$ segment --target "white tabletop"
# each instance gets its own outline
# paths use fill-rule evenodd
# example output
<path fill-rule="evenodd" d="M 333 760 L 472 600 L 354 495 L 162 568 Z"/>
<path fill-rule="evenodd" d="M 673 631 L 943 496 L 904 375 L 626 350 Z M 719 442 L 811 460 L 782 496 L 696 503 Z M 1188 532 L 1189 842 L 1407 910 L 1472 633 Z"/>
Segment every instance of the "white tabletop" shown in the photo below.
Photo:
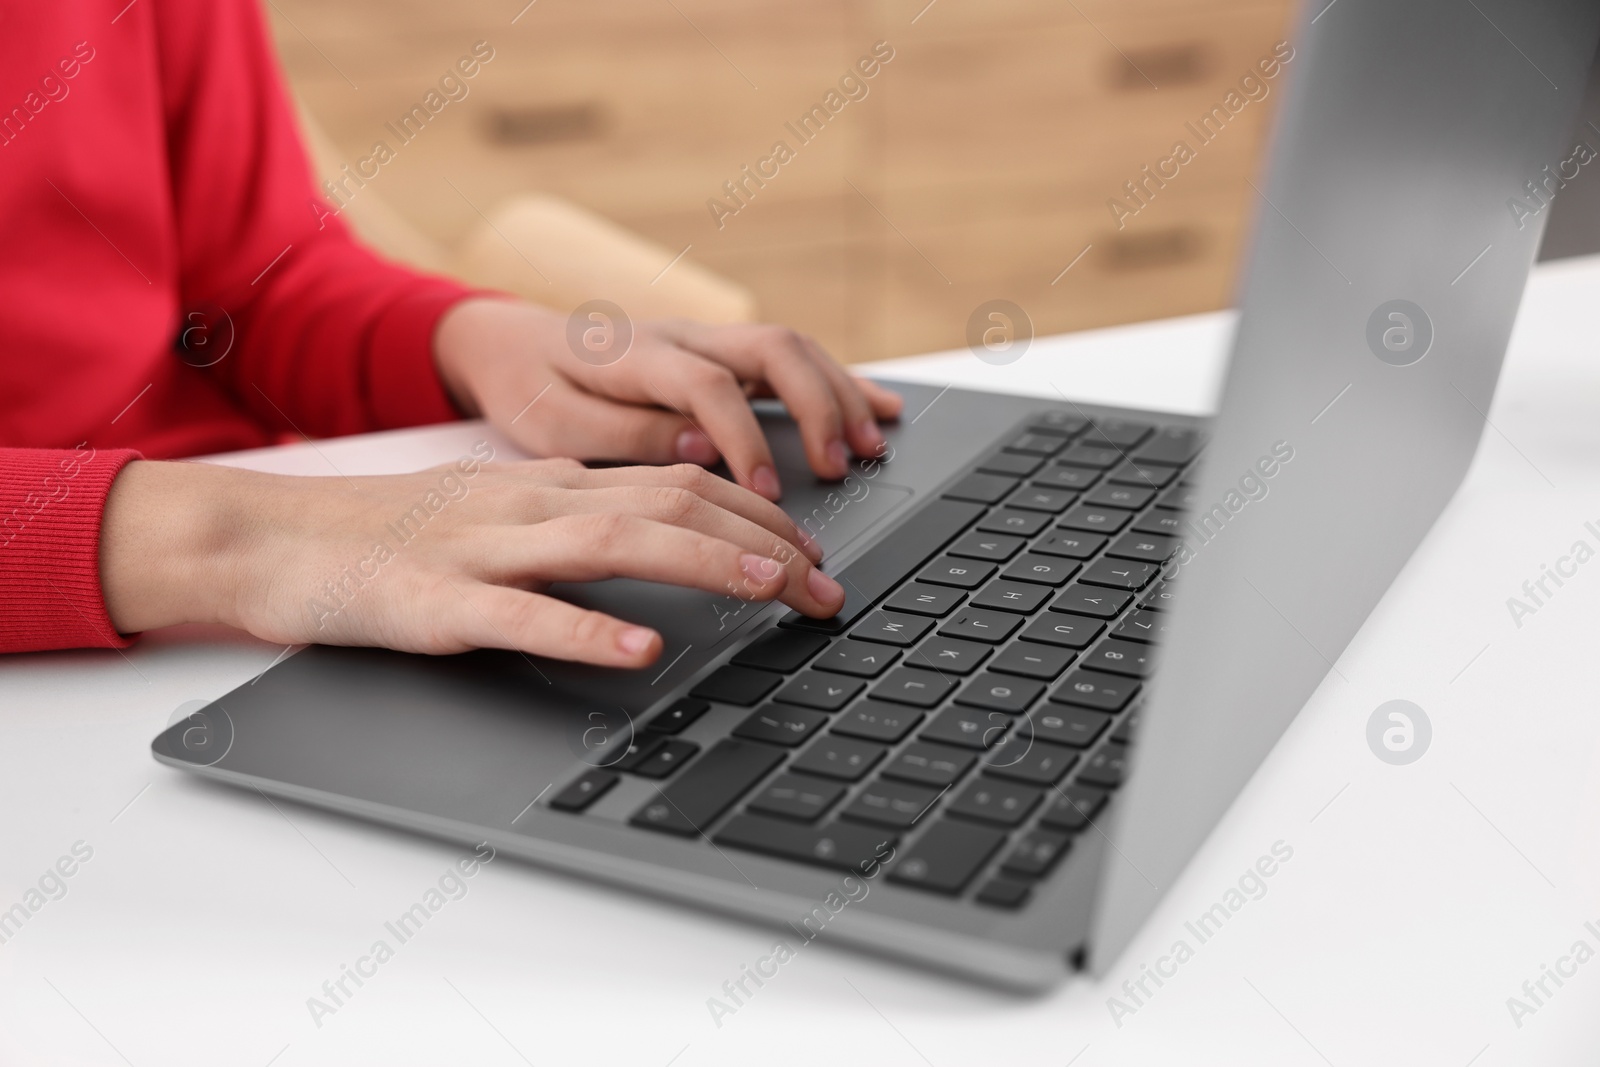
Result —
<path fill-rule="evenodd" d="M 823 944 L 801 954 L 719 1027 L 706 1002 L 773 945 L 769 931 L 498 859 L 465 882 L 466 888 L 318 1026 L 306 1002 L 385 934 L 383 925 L 420 899 L 464 850 L 192 780 L 151 761 L 148 741 L 186 701 L 217 696 L 265 668 L 282 649 L 206 629 L 148 635 L 131 650 L 14 656 L 0 660 L 0 907 L 37 905 L 0 946 L 0 1064 L 207 1065 L 612 1063 L 656 1067 L 725 1063 L 1060 1064 L 1592 1064 L 1600 1018 L 1600 850 L 1600 728 L 1593 666 L 1600 629 L 1600 565 L 1584 566 L 1518 628 L 1505 602 L 1580 539 L 1599 548 L 1600 448 L 1600 376 L 1591 308 L 1600 285 L 1600 258 L 1540 267 L 1530 287 L 1484 445 L 1458 497 L 1324 684 L 1105 983 L 1074 979 L 1046 998 L 1020 999 Z M 1232 318 L 1221 313 L 1041 340 L 1017 364 L 997 370 L 962 352 L 878 365 L 896 377 L 1174 410 L 1205 411 L 1214 396 Z M 269 470 L 354 473 L 412 469 L 456 456 L 483 428 L 458 425 L 256 452 L 229 460 Z M 1368 750 L 1365 724 L 1378 704 L 1400 697 L 1422 706 L 1434 726 L 1431 747 L 1418 763 L 1391 767 Z M 1294 853 L 1216 936 L 1200 944 L 1186 928 L 1280 840 Z M 1137 1003 L 1119 989 L 1182 938 L 1195 953 Z M 26 895 L 73 846 L 93 853 L 45 895 Z M 1546 964 L 1571 974 L 1534 990 Z M 1136 1010 L 1113 1020 L 1109 996 Z M 1534 1010 L 1512 1016 L 1513 995 Z"/>

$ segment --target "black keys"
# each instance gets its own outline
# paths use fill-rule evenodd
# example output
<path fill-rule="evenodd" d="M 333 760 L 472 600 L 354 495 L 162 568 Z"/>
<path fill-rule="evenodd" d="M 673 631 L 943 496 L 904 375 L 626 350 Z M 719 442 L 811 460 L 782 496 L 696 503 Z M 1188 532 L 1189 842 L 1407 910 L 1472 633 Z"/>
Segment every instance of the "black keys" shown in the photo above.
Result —
<path fill-rule="evenodd" d="M 976 532 L 964 535 L 948 548 L 948 555 L 987 561 L 1002 562 L 1010 559 L 1027 542 L 1021 537 L 1000 534 Z"/>
<path fill-rule="evenodd" d="M 819 712 L 770 704 L 746 718 L 733 732 L 734 736 L 751 740 L 792 747 L 797 746 L 810 737 L 828 721 L 828 716 Z"/>
<path fill-rule="evenodd" d="M 1036 534 L 1049 522 L 1049 516 L 1038 511 L 1004 509 L 996 511 L 978 523 L 977 531 L 1026 537 Z"/>
<path fill-rule="evenodd" d="M 874 823 L 898 829 L 909 829 L 932 808 L 942 793 L 940 789 L 912 785 L 879 779 L 865 786 L 853 801 L 842 810 L 841 817 Z"/>
<path fill-rule="evenodd" d="M 1042 644 L 1031 644 L 1019 642 L 1008 647 L 990 664 L 990 670 L 1048 681 L 1052 680 L 1061 674 L 1077 655 L 1070 649 Z M 1048 617 L 1039 621 L 1047 625 L 1057 620 Z"/>
<path fill-rule="evenodd" d="M 1082 439 L 1081 443 L 1092 446 L 1113 448 L 1127 450 L 1143 441 L 1155 428 L 1152 424 L 1120 419 L 1098 419 Z"/>
<path fill-rule="evenodd" d="M 1112 720 L 1112 715 L 1083 708 L 1055 705 L 1047 705 L 1030 713 L 1026 723 L 1019 729 L 1016 739 L 1019 743 L 1030 738 L 1036 743 L 1052 742 L 1076 748 L 1087 748 L 1101 735 Z"/>
<path fill-rule="evenodd" d="M 832 618 L 823 620 L 811 619 L 792 612 L 781 621 L 780 626 L 823 633 L 839 633 L 861 616 L 868 608 L 985 512 L 983 505 L 939 498 L 920 508 L 910 521 L 901 524 L 891 536 L 880 540 L 834 576 L 846 590 L 846 600 L 839 613 Z"/>
<path fill-rule="evenodd" d="M 879 829 L 857 825 L 838 823 L 815 827 L 759 815 L 742 814 L 729 821 L 713 838 L 714 843 L 773 855 L 792 860 L 863 874 L 873 869 L 891 853 L 897 837 Z"/>
<path fill-rule="evenodd" d="M 548 802 L 548 806 L 557 810 L 574 813 L 583 811 L 595 800 L 615 785 L 620 779 L 619 775 L 606 770 L 590 769 L 558 793 Z"/>
<path fill-rule="evenodd" d="M 1118 449 L 1079 444 L 1069 448 L 1058 456 L 1057 463 L 1101 469 L 1113 467 L 1120 463 L 1126 458 Z"/>
<path fill-rule="evenodd" d="M 1040 819 L 1040 825 L 1075 832 L 1089 825 L 1107 801 L 1109 795 L 1102 790 L 1073 783 L 1058 791 Z"/>
<path fill-rule="evenodd" d="M 1030 738 L 1025 727 L 1006 738 L 1004 743 L 993 750 L 984 762 L 983 771 L 987 775 L 1015 780 L 1041 786 L 1052 786 L 1059 782 L 1077 761 L 1079 754 L 1073 750 Z"/>
<path fill-rule="evenodd" d="M 1158 564 L 1102 558 L 1085 568 L 1079 579 L 1084 583 L 1134 591 L 1141 589 L 1155 577 L 1160 569 Z"/>
<path fill-rule="evenodd" d="M 1127 746 L 1108 741 L 1090 756 L 1078 774 L 1077 781 L 1092 786 L 1113 789 L 1120 785 L 1125 777 L 1127 769 Z"/>
<path fill-rule="evenodd" d="M 1086 495 L 1083 504 L 1099 507 L 1123 508 L 1136 510 L 1145 506 L 1155 495 L 1156 490 L 1152 488 L 1113 484 L 1108 483 Z"/>
<path fill-rule="evenodd" d="M 1092 619 L 1074 616 L 1047 614 L 1043 617 L 1035 620 L 1020 635 L 1023 641 L 1037 642 L 1075 650 L 1087 647 L 1104 628 L 1104 624 Z"/>
<path fill-rule="evenodd" d="M 945 498 L 972 501 L 985 504 L 996 504 L 1017 487 L 1019 479 L 998 474 L 986 473 L 969 473 L 941 494 Z"/>
<path fill-rule="evenodd" d="M 1108 557 L 1148 562 L 1158 564 L 1165 562 L 1176 551 L 1177 543 L 1172 537 L 1136 532 L 1131 532 L 1120 537 L 1105 551 Z"/>
<path fill-rule="evenodd" d="M 1031 885 L 1005 877 L 995 877 L 986 882 L 979 890 L 974 898 L 978 903 L 988 906 L 1014 910 L 1022 906 L 1031 894 Z"/>
<path fill-rule="evenodd" d="M 976 761 L 976 755 L 972 752 L 946 745 L 919 741 L 906 746 L 883 770 L 882 776 L 937 787 L 946 786 L 956 781 L 969 770 Z"/>
<path fill-rule="evenodd" d="M 815 669 L 867 678 L 876 677 L 889 667 L 898 657 L 899 653 L 876 643 L 846 639 L 837 641 L 814 664 Z"/>
<path fill-rule="evenodd" d="M 826 645 L 828 640 L 825 636 L 800 631 L 778 628 L 770 630 L 734 656 L 732 662 L 743 666 L 784 673 L 795 671 Z"/>
<path fill-rule="evenodd" d="M 977 469 L 982 472 L 1017 477 L 1024 477 L 1037 471 L 1044 461 L 1041 457 L 1022 453 L 1001 452 L 991 456 L 979 463 Z"/>
<path fill-rule="evenodd" d="M 698 683 L 691 692 L 691 696 L 707 700 L 742 706 L 751 706 L 765 696 L 783 680 L 781 675 L 767 671 L 733 665 L 729 665 L 719 669 Z"/>
<path fill-rule="evenodd" d="M 935 634 L 926 640 L 907 656 L 907 664 L 938 671 L 942 673 L 963 676 L 972 672 L 992 650 L 988 645 Z"/>
<path fill-rule="evenodd" d="M 1101 475 L 1099 471 L 1086 468 L 1057 465 L 1032 476 L 1031 484 L 1048 488 L 1080 491 L 1090 488 L 1100 479 Z"/>
<path fill-rule="evenodd" d="M 783 749 L 748 741 L 725 739 L 717 743 L 660 792 L 659 796 L 645 803 L 630 819 L 633 825 L 689 836 L 697 835 L 785 758 Z"/>
<path fill-rule="evenodd" d="M 921 722 L 925 714 L 908 706 L 868 699 L 858 703 L 845 713 L 833 727 L 833 732 L 866 740 L 891 744 L 899 741 Z"/>
<path fill-rule="evenodd" d="M 1133 527 L 1134 532 L 1167 536 L 1176 536 L 1181 533 L 1185 517 L 1179 512 L 1155 508 L 1138 518 Z"/>
<path fill-rule="evenodd" d="M 1050 695 L 1049 699 L 1054 702 L 1077 704 L 1109 712 L 1120 711 L 1132 698 L 1141 686 L 1135 679 L 1094 671 L 1074 669 Z"/>
<path fill-rule="evenodd" d="M 1024 621 L 1015 615 L 978 608 L 968 607 L 958 612 L 944 623 L 938 631 L 942 636 L 973 640 L 991 644 L 1003 641 Z"/>
<path fill-rule="evenodd" d="M 1046 830 L 1035 830 L 1023 836 L 1002 862 L 1002 870 L 1010 874 L 1026 878 L 1037 878 L 1047 874 L 1070 848 L 1072 839 L 1065 834 Z"/>
<path fill-rule="evenodd" d="M 994 855 L 1006 838 L 1005 831 L 947 819 L 935 823 L 926 830 L 915 844 L 890 870 L 889 879 L 895 882 L 949 895 L 956 895 L 970 882 L 980 868 Z"/>
<path fill-rule="evenodd" d="M 1110 619 L 1116 617 L 1132 598 L 1130 594 L 1099 587 L 1085 586 L 1078 582 L 1067 588 L 1050 606 L 1050 611 L 1075 614 L 1101 619 Z"/>
<path fill-rule="evenodd" d="M 829 734 L 819 738 L 795 759 L 790 770 L 850 781 L 858 780 L 889 751 L 885 746 L 835 735 Z"/>
<path fill-rule="evenodd" d="M 926 582 L 966 589 L 975 588 L 988 578 L 996 569 L 994 564 L 945 555 L 938 558 L 922 570 L 917 576 L 917 582 Z"/>
<path fill-rule="evenodd" d="M 1044 690 L 1044 685 L 1037 681 L 985 671 L 970 681 L 955 698 L 957 703 L 1012 714 L 1021 714 Z"/>
<path fill-rule="evenodd" d="M 1169 624 L 1169 617 L 1163 612 L 1149 610 L 1141 607 L 1125 617 L 1112 632 L 1112 636 L 1124 640 L 1151 643 L 1156 641 L 1165 634 Z"/>
<path fill-rule="evenodd" d="M 1108 474 L 1107 480 L 1112 483 L 1158 489 L 1165 488 L 1177 477 L 1178 471 L 1173 468 L 1134 462 L 1129 462 Z"/>
<path fill-rule="evenodd" d="M 1111 739 L 1123 744 L 1129 744 L 1134 740 L 1142 721 L 1142 708 L 1136 705 L 1124 717 L 1112 734 Z"/>
<path fill-rule="evenodd" d="M 1082 504 L 1063 515 L 1056 525 L 1065 528 L 1090 532 L 1113 533 L 1120 531 L 1129 521 L 1133 513 L 1125 510 Z"/>
<path fill-rule="evenodd" d="M 1049 587 L 1013 581 L 1002 580 L 990 583 L 970 602 L 976 607 L 1026 614 L 1034 612 L 1050 594 Z"/>
<path fill-rule="evenodd" d="M 662 779 L 669 776 L 692 757 L 700 751 L 700 746 L 688 741 L 672 739 L 652 748 L 646 756 L 631 768 L 632 772 L 644 778 Z"/>
<path fill-rule="evenodd" d="M 926 708 L 934 707 L 942 701 L 954 687 L 956 683 L 954 679 L 933 671 L 920 670 L 909 667 L 899 667 L 891 672 L 871 690 L 870 697 Z"/>
<path fill-rule="evenodd" d="M 1078 531 L 1057 529 L 1048 532 L 1033 542 L 1028 551 L 1034 553 L 1082 560 L 1091 559 L 1107 542 L 1106 536 Z"/>
<path fill-rule="evenodd" d="M 1025 433 L 1004 446 L 1007 451 L 1025 453 L 1038 456 L 1050 456 L 1060 451 L 1066 442 L 1064 437 L 1052 434 Z"/>
<path fill-rule="evenodd" d="M 958 606 L 965 596 L 960 590 L 934 585 L 910 582 L 892 594 L 884 604 L 885 609 L 934 617 L 944 617 Z"/>
<path fill-rule="evenodd" d="M 1002 577 L 1016 580 L 1053 586 L 1060 586 L 1070 579 L 1082 566 L 1077 560 L 1059 557 L 1035 554 L 1030 552 L 1019 557 L 1002 572 Z"/>
<path fill-rule="evenodd" d="M 1181 484 L 1169 490 L 1154 503 L 1156 508 L 1185 512 L 1191 512 L 1196 510 L 1198 506 L 1198 494 L 1195 488 Z"/>
<path fill-rule="evenodd" d="M 1140 605 L 1141 609 L 1169 611 L 1174 600 L 1174 579 L 1159 580 L 1146 591 Z"/>
<path fill-rule="evenodd" d="M 809 822 L 816 820 L 846 792 L 846 785 L 800 775 L 784 774 L 777 778 L 746 805 L 748 810 Z"/>
<path fill-rule="evenodd" d="M 1088 427 L 1089 421 L 1084 417 L 1059 410 L 1052 410 L 1041 413 L 1033 419 L 1029 427 L 1031 431 L 1039 433 L 1056 434 L 1066 437 L 1074 436 Z"/>
<path fill-rule="evenodd" d="M 852 638 L 898 646 L 908 646 L 916 642 L 932 627 L 934 619 L 917 616 L 880 611 L 872 611 L 851 633 Z"/>
<path fill-rule="evenodd" d="M 920 731 L 919 738 L 979 751 L 990 749 L 1002 741 L 1013 720 L 1003 713 L 975 708 L 952 706 L 942 710 Z"/>
<path fill-rule="evenodd" d="M 1155 651 L 1149 644 L 1136 643 L 1107 638 L 1081 660 L 1081 666 L 1135 678 L 1146 677 L 1153 666 Z"/>
<path fill-rule="evenodd" d="M 1007 826 L 1016 826 L 1037 806 L 1043 795 L 1040 789 L 1025 785 L 979 777 L 968 784 L 946 808 L 948 814 L 972 818 Z"/>
<path fill-rule="evenodd" d="M 783 702 L 826 711 L 832 711 L 841 708 L 858 694 L 865 685 L 864 681 L 809 669 L 795 677 L 777 693 L 774 699 Z"/>
<path fill-rule="evenodd" d="M 605 761 L 602 766 L 614 771 L 632 772 L 665 741 L 661 736 L 647 733 L 637 733 L 621 757 Z"/>
<path fill-rule="evenodd" d="M 1203 441 L 1198 431 L 1182 428 L 1170 427 L 1161 430 L 1134 452 L 1134 459 L 1142 463 L 1181 466 L 1191 461 L 1201 450 Z"/>
<path fill-rule="evenodd" d="M 1030 485 L 1017 490 L 1005 501 L 1008 507 L 1053 514 L 1059 514 L 1075 501 L 1077 494 L 1067 490 L 1047 488 L 1036 485 Z"/>
<path fill-rule="evenodd" d="M 680 698 L 648 721 L 645 725 L 645 729 L 670 734 L 677 734 L 695 721 L 711 707 L 707 701 L 689 698 Z"/>

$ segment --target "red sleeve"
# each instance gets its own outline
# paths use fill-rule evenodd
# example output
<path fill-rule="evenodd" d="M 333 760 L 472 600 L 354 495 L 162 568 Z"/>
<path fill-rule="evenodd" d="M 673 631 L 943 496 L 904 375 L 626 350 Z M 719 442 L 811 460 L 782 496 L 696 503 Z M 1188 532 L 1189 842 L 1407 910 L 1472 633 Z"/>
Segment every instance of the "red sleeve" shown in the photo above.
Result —
<path fill-rule="evenodd" d="M 111 484 L 124 465 L 139 455 L 131 450 L 69 450 L 0 448 L 0 653 L 89 646 L 118 647 L 129 643 L 114 630 L 106 610 L 100 584 L 99 547 L 102 513 Z"/>
<path fill-rule="evenodd" d="M 357 243 L 314 188 L 308 163 L 255 0 L 159 0 L 156 27 L 180 258 L 180 292 L 187 308 L 220 308 L 234 322 L 234 348 L 209 371 L 221 377 L 242 405 L 265 424 L 320 437 L 444 421 L 459 417 L 440 384 L 432 354 L 436 323 L 446 309 L 469 293 L 458 284 L 387 263 Z"/>

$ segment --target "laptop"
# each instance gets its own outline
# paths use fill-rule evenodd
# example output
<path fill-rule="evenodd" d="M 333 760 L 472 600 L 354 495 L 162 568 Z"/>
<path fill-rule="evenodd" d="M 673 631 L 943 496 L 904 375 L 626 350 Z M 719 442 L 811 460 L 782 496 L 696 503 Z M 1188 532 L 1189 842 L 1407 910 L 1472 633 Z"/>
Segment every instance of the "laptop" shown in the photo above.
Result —
<path fill-rule="evenodd" d="M 806 620 L 783 607 L 624 580 L 562 589 L 572 600 L 657 627 L 667 644 L 660 662 L 641 672 L 608 671 L 492 651 L 432 658 L 370 649 L 309 647 L 159 734 L 156 759 L 205 778 L 466 844 L 775 927 L 787 944 L 823 938 L 1016 990 L 1047 988 L 1076 970 L 1110 968 L 1375 606 L 1456 489 L 1481 436 L 1510 330 L 1551 202 L 1579 165 L 1572 129 L 1600 29 L 1600 8 L 1580 0 L 1311 0 L 1274 53 L 1281 108 L 1266 174 L 1247 189 L 1257 221 L 1220 413 L 1212 420 L 891 382 L 920 416 L 888 429 L 890 451 L 830 486 L 808 475 L 796 430 L 778 408 L 760 407 L 789 491 L 783 506 L 822 543 L 848 598 L 837 618 Z"/>

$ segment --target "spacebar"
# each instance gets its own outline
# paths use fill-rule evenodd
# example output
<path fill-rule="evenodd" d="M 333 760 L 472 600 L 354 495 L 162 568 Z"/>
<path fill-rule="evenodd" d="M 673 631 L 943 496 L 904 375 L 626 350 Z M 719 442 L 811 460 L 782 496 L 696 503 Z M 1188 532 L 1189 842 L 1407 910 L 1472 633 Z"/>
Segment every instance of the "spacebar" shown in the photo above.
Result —
<path fill-rule="evenodd" d="M 784 750 L 762 744 L 734 739 L 724 739 L 695 761 L 655 798 L 643 805 L 631 818 L 632 825 L 688 836 L 698 835 L 740 797 L 785 758 Z"/>
<path fill-rule="evenodd" d="M 883 538 L 834 576 L 846 590 L 845 604 L 836 615 L 827 619 L 813 619 L 791 611 L 779 624 L 787 627 L 825 633 L 839 633 L 979 517 L 988 511 L 983 505 L 939 498 L 918 511 L 888 537 Z"/>

